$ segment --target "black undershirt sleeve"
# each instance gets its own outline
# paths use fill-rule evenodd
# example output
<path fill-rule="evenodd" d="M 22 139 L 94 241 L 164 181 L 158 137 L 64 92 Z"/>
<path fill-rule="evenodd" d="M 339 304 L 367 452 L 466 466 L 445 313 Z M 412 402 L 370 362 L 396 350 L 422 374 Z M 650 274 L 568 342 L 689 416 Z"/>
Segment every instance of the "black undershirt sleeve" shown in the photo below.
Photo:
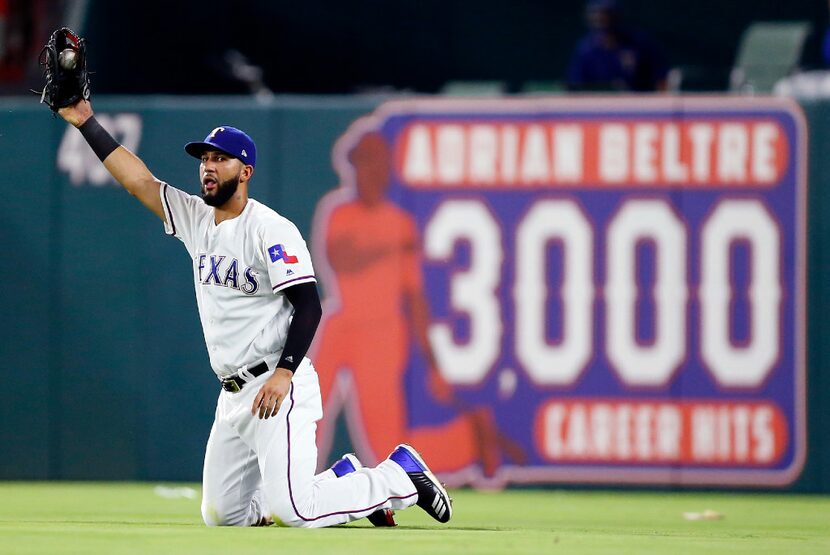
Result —
<path fill-rule="evenodd" d="M 322 310 L 319 296 L 315 283 L 303 283 L 286 288 L 282 291 L 294 308 L 294 314 L 288 331 L 285 345 L 277 367 L 289 369 L 294 372 L 307 352 L 321 318 Z"/>

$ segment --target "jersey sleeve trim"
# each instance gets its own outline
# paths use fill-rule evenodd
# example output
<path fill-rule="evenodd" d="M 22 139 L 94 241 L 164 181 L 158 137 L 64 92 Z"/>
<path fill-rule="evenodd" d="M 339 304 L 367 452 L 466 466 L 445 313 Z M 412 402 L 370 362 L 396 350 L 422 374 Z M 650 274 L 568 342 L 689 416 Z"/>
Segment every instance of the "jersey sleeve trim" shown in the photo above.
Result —
<path fill-rule="evenodd" d="M 307 275 L 294 278 L 280 283 L 272 287 L 272 291 L 276 292 L 284 288 L 290 284 L 298 284 L 298 282 L 304 283 L 307 282 L 316 282 L 316 277 L 313 275 Z"/>
<path fill-rule="evenodd" d="M 176 227 L 173 219 L 172 212 L 169 205 L 169 201 L 167 195 L 168 184 L 165 182 L 162 192 L 162 202 L 165 215 L 170 226 L 171 231 L 166 234 L 176 236 Z"/>

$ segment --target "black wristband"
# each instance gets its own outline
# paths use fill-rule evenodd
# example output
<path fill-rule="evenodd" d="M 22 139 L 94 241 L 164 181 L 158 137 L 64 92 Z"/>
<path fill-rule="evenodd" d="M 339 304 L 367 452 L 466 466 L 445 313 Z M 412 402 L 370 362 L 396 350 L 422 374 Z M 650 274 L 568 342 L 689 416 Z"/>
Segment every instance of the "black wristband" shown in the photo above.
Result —
<path fill-rule="evenodd" d="M 94 152 L 102 162 L 115 150 L 121 145 L 99 124 L 99 122 L 92 116 L 78 128 L 81 133 Z"/>

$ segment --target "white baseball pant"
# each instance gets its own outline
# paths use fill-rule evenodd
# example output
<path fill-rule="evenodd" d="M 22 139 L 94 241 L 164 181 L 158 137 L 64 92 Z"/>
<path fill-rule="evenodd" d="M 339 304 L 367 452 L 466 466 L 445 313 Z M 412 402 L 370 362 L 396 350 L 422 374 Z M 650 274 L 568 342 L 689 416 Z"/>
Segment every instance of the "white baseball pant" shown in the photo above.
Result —
<path fill-rule="evenodd" d="M 253 401 L 262 384 L 272 376 L 271 370 L 249 382 L 237 393 L 221 391 L 206 451 L 203 478 L 202 517 L 208 526 L 250 526 L 258 523 L 265 517 L 272 517 L 275 523 L 295 527 L 323 527 L 341 524 L 364 517 L 379 509 L 404 509 L 416 503 L 417 494 L 411 480 L 397 463 L 387 460 L 373 468 L 365 468 L 337 479 L 329 469 L 315 477 L 317 460 L 316 423 L 323 415 L 317 372 L 306 357 L 295 372 L 291 387 L 276 416 L 261 420 L 250 413 Z"/>

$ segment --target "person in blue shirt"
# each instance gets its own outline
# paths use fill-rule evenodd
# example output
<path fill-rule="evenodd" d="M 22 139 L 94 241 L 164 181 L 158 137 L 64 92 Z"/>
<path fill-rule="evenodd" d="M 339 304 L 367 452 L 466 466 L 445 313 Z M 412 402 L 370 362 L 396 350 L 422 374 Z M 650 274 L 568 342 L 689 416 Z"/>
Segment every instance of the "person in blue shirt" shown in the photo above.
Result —
<path fill-rule="evenodd" d="M 589 0 L 586 7 L 586 17 L 590 32 L 581 39 L 571 60 L 566 81 L 570 91 L 622 91 L 649 92 L 666 90 L 666 78 L 669 71 L 668 63 L 659 48 L 646 36 L 623 25 L 620 16 L 619 3 L 615 0 Z"/>
<path fill-rule="evenodd" d="M 830 26 L 828 26 L 825 31 L 824 35 L 822 39 L 821 48 L 821 56 L 825 67 L 830 67 Z M 830 0 L 828 0 L 828 6 L 830 9 Z"/>

